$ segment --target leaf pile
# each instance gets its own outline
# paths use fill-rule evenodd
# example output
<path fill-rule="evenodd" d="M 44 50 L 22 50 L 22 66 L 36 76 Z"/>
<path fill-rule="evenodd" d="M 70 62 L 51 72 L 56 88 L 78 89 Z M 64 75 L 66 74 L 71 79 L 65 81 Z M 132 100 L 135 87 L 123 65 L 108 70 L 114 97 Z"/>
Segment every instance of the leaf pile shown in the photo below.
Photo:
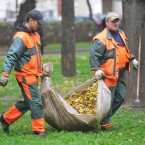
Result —
<path fill-rule="evenodd" d="M 96 111 L 97 105 L 97 98 L 98 90 L 97 92 L 98 87 L 98 83 L 96 82 L 95 82 L 90 86 L 89 86 L 81 92 L 75 92 L 70 95 L 66 98 L 67 103 L 71 105 L 79 114 L 95 114 L 97 110 Z"/>

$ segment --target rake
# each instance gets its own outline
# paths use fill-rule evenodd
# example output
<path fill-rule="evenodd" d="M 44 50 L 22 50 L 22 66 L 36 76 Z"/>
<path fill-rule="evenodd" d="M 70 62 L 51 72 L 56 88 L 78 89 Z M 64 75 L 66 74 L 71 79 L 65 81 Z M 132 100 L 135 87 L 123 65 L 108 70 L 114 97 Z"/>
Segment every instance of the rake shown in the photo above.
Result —
<path fill-rule="evenodd" d="M 139 66 L 138 67 L 137 80 L 137 96 L 133 103 L 133 107 L 135 108 L 139 108 L 143 107 L 143 105 L 139 98 L 139 94 L 140 80 L 140 66 L 141 52 L 141 36 L 140 34 L 139 41 L 139 46 L 138 59 Z"/>

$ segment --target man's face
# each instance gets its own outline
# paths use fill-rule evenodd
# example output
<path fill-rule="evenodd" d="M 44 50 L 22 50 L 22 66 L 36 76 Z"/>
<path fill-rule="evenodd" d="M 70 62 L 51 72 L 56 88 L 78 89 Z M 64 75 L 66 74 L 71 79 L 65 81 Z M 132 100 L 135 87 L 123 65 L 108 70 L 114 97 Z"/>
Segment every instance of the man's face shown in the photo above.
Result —
<path fill-rule="evenodd" d="M 35 32 L 42 26 L 36 21 L 38 20 L 35 20 L 31 18 L 29 22 L 31 31 L 34 32 Z"/>
<path fill-rule="evenodd" d="M 119 19 L 114 19 L 113 21 L 107 20 L 106 21 L 106 26 L 109 30 L 113 31 L 117 31 L 119 28 L 120 22 L 119 24 Z"/>

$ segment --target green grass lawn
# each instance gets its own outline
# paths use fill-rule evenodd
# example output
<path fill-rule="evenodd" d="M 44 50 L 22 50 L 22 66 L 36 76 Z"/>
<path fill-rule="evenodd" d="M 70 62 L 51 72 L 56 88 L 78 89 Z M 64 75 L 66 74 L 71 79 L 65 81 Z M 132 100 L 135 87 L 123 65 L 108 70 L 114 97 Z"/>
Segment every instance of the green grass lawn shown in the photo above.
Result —
<path fill-rule="evenodd" d="M 51 51 L 60 51 L 61 49 L 61 43 L 56 43 L 52 44 L 47 44 L 44 48 L 44 53 Z M 91 45 L 92 42 L 91 41 L 89 42 L 77 42 L 75 46 L 76 50 L 89 49 Z M 10 46 L 0 46 L 0 52 L 2 53 L 7 52 L 7 51 L 9 47 Z"/>
<path fill-rule="evenodd" d="M 112 122 L 115 128 L 106 131 L 102 131 L 99 126 L 94 131 L 86 132 L 77 131 L 77 132 L 58 131 L 50 126 L 46 122 L 46 131 L 49 135 L 48 138 L 42 138 L 32 135 L 30 120 L 30 116 L 32 115 L 28 112 L 16 122 L 10 126 L 10 133 L 5 135 L 0 127 L 0 145 L 58 145 L 145 145 L 145 108 L 139 109 L 123 107 L 119 109 L 117 113 L 112 117 Z M 62 76 L 61 74 L 60 55 L 43 56 L 43 61 L 44 63 L 48 62 L 52 62 L 54 66 L 54 70 L 51 76 L 52 81 L 53 85 L 56 89 L 62 95 L 76 87 L 78 85 L 91 78 L 92 76 L 89 63 L 88 54 L 84 53 L 76 54 L 77 74 L 75 77 L 71 77 L 67 78 Z M 4 111 L 19 99 L 22 99 L 22 96 L 13 74 L 14 73 L 12 70 L 8 84 L 5 88 L 0 87 L 0 110 L 1 114 Z M 0 71 L 3 63 L 5 58 L 0 58 Z"/>
<path fill-rule="evenodd" d="M 55 44 L 47 44 L 44 49 L 44 52 L 46 52 L 54 50 L 61 50 L 61 44 L 59 43 Z M 75 46 L 76 50 L 85 49 L 89 49 L 91 45 L 91 42 L 77 42 Z"/>
<path fill-rule="evenodd" d="M 47 124 L 44 126 L 46 127 L 46 131 L 48 134 L 48 138 L 41 138 L 34 135 L 32 135 L 30 123 L 30 112 L 26 113 L 25 115 L 12 125 L 10 127 L 10 134 L 4 134 L 0 128 L 0 144 L 3 145 L 56 145 L 144 145 L 145 143 L 145 136 L 144 132 L 145 124 L 145 119 L 144 115 L 145 109 L 140 109 L 122 108 L 116 113 L 112 119 L 112 122 L 116 129 L 111 129 L 106 131 L 102 131 L 99 126 L 96 130 L 88 132 L 84 132 L 78 131 L 76 132 L 58 131 L 53 128 Z"/>

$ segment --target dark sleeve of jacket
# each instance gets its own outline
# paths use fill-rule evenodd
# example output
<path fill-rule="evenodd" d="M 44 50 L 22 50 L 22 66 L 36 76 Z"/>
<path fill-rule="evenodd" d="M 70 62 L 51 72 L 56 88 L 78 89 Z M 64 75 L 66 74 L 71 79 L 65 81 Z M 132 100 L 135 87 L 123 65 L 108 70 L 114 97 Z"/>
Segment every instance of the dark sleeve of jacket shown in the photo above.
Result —
<path fill-rule="evenodd" d="M 93 72 L 94 71 L 99 70 L 100 69 L 101 59 L 102 59 L 104 54 L 106 50 L 106 46 L 99 40 L 95 40 L 92 45 L 91 47 L 90 54 L 90 64 Z"/>
<path fill-rule="evenodd" d="M 17 62 L 24 52 L 25 50 L 25 46 L 23 40 L 17 37 L 14 39 L 13 40 L 13 41 L 8 51 L 8 53 L 2 69 L 2 71 L 8 73 L 9 75 L 12 69 L 15 64 L 15 62 Z"/>

